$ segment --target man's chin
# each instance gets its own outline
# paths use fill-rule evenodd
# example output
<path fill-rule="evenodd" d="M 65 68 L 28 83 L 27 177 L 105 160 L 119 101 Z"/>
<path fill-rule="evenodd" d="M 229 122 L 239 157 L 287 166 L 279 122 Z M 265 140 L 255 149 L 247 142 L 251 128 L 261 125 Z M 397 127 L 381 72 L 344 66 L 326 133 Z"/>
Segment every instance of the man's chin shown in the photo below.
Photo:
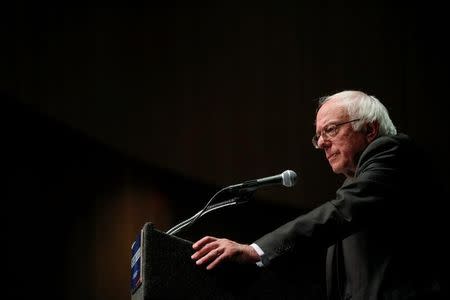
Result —
<path fill-rule="evenodd" d="M 343 169 L 336 165 L 331 164 L 333 165 L 331 165 L 332 171 L 336 174 L 343 174 Z"/>

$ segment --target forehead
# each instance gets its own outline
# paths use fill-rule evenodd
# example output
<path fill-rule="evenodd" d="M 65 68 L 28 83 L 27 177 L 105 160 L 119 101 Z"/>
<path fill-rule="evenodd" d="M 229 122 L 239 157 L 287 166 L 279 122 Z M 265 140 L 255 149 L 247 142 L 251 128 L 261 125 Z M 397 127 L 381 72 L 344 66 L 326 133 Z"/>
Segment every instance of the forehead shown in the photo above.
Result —
<path fill-rule="evenodd" d="M 331 122 L 339 122 L 344 121 L 348 118 L 348 114 L 346 109 L 342 105 L 337 103 L 338 102 L 332 99 L 324 104 L 319 110 L 316 117 L 316 128 L 319 129 Z"/>

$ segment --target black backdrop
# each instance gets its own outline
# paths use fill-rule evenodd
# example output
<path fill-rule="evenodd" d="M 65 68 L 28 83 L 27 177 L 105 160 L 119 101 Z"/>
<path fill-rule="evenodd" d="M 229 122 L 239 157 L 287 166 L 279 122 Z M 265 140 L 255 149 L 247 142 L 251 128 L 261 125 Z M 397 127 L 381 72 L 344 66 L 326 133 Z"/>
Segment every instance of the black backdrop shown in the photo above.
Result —
<path fill-rule="evenodd" d="M 426 3 L 374 1 L 315 2 L 291 1 L 246 4 L 210 2 L 207 6 L 200 3 L 128 4 L 105 6 L 94 3 L 26 3 L 17 1 L 1 9 L 2 39 L 0 81 L 2 96 L 3 159 L 7 177 L 6 199 L 3 203 L 8 285 L 7 294 L 10 299 L 27 298 L 30 294 L 59 299 L 125 299 L 129 297 L 129 247 L 137 231 L 148 220 L 164 231 L 197 211 L 220 187 L 246 180 L 276 174 L 288 168 L 299 172 L 299 182 L 294 189 L 275 188 L 259 192 L 247 206 L 230 209 L 205 217 L 183 235 L 190 240 L 205 234 L 217 234 L 248 242 L 288 219 L 329 199 L 341 180 L 331 173 L 323 156 L 310 146 L 317 97 L 347 89 L 361 89 L 380 98 L 386 105 L 400 131 L 407 132 L 425 146 L 434 159 L 447 185 L 449 180 L 447 113 L 442 107 L 446 100 L 448 52 L 444 11 L 434 0 Z M 318 265 L 310 271 L 320 275 L 323 267 Z"/>

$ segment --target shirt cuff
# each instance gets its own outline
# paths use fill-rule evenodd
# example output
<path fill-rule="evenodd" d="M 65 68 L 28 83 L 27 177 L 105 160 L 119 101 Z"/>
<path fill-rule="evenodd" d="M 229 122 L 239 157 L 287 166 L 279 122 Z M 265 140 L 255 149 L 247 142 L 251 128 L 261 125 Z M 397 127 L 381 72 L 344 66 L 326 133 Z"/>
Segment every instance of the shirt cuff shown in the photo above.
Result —
<path fill-rule="evenodd" d="M 250 246 L 255 250 L 260 257 L 264 255 L 264 252 L 257 244 L 253 243 Z M 264 266 L 261 260 L 257 262 L 256 261 L 256 265 L 260 267 L 263 267 Z"/>

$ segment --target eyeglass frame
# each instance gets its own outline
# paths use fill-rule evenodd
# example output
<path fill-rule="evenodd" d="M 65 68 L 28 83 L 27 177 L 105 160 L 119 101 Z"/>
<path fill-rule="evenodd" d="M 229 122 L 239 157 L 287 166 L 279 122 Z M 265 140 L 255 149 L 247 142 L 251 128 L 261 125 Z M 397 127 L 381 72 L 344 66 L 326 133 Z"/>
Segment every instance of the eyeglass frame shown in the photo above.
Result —
<path fill-rule="evenodd" d="M 327 125 L 320 133 L 321 134 L 317 134 L 312 137 L 312 142 L 313 146 L 317 149 L 319 149 L 318 142 L 321 136 L 323 136 L 323 139 L 327 139 L 328 140 L 336 136 L 337 135 L 339 126 L 361 120 L 361 118 L 357 118 L 359 119 L 354 119 L 347 121 L 335 124 L 333 123 Z M 334 129 L 330 130 L 330 127 Z M 328 132 L 324 132 L 325 129 Z M 331 135 L 330 132 L 334 132 Z"/>

